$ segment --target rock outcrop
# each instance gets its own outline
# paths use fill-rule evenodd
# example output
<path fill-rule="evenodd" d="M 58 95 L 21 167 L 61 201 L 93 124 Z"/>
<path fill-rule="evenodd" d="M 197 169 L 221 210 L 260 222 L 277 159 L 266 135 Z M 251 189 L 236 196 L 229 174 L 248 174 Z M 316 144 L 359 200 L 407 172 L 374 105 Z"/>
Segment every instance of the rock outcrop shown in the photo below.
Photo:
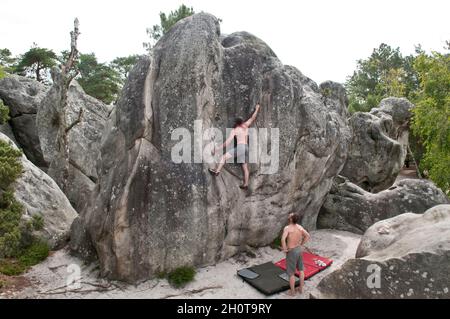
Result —
<path fill-rule="evenodd" d="M 168 271 L 183 265 L 207 265 L 223 260 L 250 247 L 270 244 L 284 226 L 288 212 L 294 211 L 303 213 L 302 223 L 309 229 L 315 229 L 317 215 L 334 178 L 344 165 L 351 136 L 347 123 L 342 86 L 329 83 L 325 85 L 327 94 L 294 67 L 284 66 L 269 47 L 261 40 L 244 31 L 221 37 L 218 20 L 209 14 L 200 13 L 180 21 L 155 45 L 152 58 L 142 58 L 131 72 L 117 105 L 102 136 L 98 168 L 98 182 L 88 205 L 74 224 L 72 250 L 86 255 L 86 240 L 90 241 L 100 262 L 102 274 L 110 278 L 133 281 L 149 278 L 159 271 Z M 272 163 L 275 167 L 273 174 L 268 174 L 268 167 L 260 158 L 251 167 L 250 189 L 246 192 L 238 188 L 240 178 L 240 168 L 228 164 L 219 177 L 213 178 L 207 170 L 211 165 L 204 163 L 174 163 L 171 158 L 172 148 L 180 142 L 179 137 L 173 140 L 170 134 L 178 127 L 194 134 L 194 121 L 201 121 L 204 130 L 215 127 L 223 131 L 232 124 L 235 117 L 249 115 L 257 101 L 261 102 L 261 112 L 255 125 L 261 133 L 261 128 L 279 128 L 279 144 L 275 140 L 268 144 L 269 155 L 274 155 Z M 210 144 L 210 138 L 203 140 L 201 134 L 191 139 L 192 151 Z M 263 146 L 269 137 L 261 136 L 258 144 Z"/>
<path fill-rule="evenodd" d="M 423 214 L 405 214 L 386 220 L 377 223 L 367 230 L 362 239 L 358 248 L 356 259 L 349 260 L 338 270 L 325 277 L 319 284 L 313 297 L 320 298 L 385 298 L 389 299 L 398 298 L 450 298 L 450 232 L 450 205 L 439 205 L 430 209 Z"/>
<path fill-rule="evenodd" d="M 102 133 L 111 108 L 100 101 L 86 94 L 77 82 L 73 81 L 68 92 L 68 101 L 67 120 L 68 126 L 78 118 L 80 109 L 83 109 L 82 121 L 71 129 L 68 134 L 70 161 L 68 188 L 66 194 L 71 203 L 78 212 L 82 210 L 95 185 L 98 178 L 96 167 Z M 54 83 L 42 101 L 37 113 L 37 121 L 39 138 L 44 158 L 49 167 L 48 174 L 59 184 L 61 180 L 60 176 L 63 171 L 63 162 L 58 155 L 56 137 L 57 139 L 58 125 L 56 107 L 60 100 L 60 88 Z M 60 72 L 55 69 L 51 72 Z"/>
<path fill-rule="evenodd" d="M 394 183 L 397 176 L 403 165 L 407 153 L 409 121 L 411 117 L 411 112 L 413 105 L 407 100 L 403 98 L 387 98 L 382 100 L 378 108 L 374 108 L 369 113 L 357 112 L 350 117 L 349 121 L 353 136 L 346 164 L 340 174 L 350 179 L 350 181 L 368 191 L 373 192 L 377 192 L 388 188 Z"/>
<path fill-rule="evenodd" d="M 56 183 L 45 173 L 28 160 L 24 154 L 20 160 L 23 167 L 23 174 L 13 183 L 14 197 L 24 206 L 24 212 L 23 219 L 29 219 L 35 215 L 41 216 L 44 222 L 43 229 L 35 233 L 48 242 L 51 249 L 58 249 L 68 241 L 71 224 L 78 215 L 69 202 Z M 7 142 L 17 148 L 17 146 L 5 135 L 0 132 L 0 140 Z"/>
<path fill-rule="evenodd" d="M 377 222 L 389 218 L 406 213 L 413 213 L 420 214 L 432 207 L 441 204 L 446 204 L 450 203 L 448 197 L 437 187 L 432 182 L 427 180 L 411 179 L 405 179 L 396 183 L 387 190 L 374 194 L 366 191 L 342 177 L 337 177 L 320 211 L 316 227 L 325 229 L 329 228 L 349 231 L 355 233 L 362 234 L 371 226 Z"/>
<path fill-rule="evenodd" d="M 0 97 L 10 109 L 10 124 L 18 145 L 23 151 L 27 158 L 37 166 L 45 170 L 48 166 L 44 159 L 40 145 L 36 124 L 36 115 L 38 108 L 48 89 L 48 87 L 41 83 L 32 79 L 16 75 L 10 75 L 0 80 Z"/>

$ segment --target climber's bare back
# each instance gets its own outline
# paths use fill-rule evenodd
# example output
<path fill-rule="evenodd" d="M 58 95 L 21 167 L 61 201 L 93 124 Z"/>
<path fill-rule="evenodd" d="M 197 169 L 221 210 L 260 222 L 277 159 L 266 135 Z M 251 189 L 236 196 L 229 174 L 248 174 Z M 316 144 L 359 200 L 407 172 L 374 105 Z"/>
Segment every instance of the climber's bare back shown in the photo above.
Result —
<path fill-rule="evenodd" d="M 290 225 L 286 226 L 284 231 L 287 232 L 287 245 L 288 249 L 292 249 L 297 247 L 303 244 L 304 238 L 306 237 L 305 233 L 306 231 L 300 225 L 296 224 L 294 225 Z"/>
<path fill-rule="evenodd" d="M 244 124 L 243 124 L 239 126 L 234 129 L 234 134 L 237 140 L 237 144 L 247 144 L 248 136 L 248 127 L 245 122 Z"/>

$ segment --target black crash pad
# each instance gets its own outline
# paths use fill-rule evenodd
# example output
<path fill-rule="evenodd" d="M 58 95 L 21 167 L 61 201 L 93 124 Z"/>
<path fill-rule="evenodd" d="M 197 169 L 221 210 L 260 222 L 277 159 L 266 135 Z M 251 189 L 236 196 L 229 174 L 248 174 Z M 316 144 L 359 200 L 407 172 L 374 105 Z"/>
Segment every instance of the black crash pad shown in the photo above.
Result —
<path fill-rule="evenodd" d="M 247 269 L 260 275 L 257 278 L 251 279 L 241 276 L 240 277 L 246 282 L 252 286 L 259 291 L 266 295 L 270 295 L 284 291 L 289 289 L 289 282 L 279 277 L 286 272 L 275 265 L 271 261 L 263 264 L 247 268 Z M 296 281 L 296 285 L 298 285 L 300 281 Z M 239 271 L 238 274 L 239 277 Z"/>

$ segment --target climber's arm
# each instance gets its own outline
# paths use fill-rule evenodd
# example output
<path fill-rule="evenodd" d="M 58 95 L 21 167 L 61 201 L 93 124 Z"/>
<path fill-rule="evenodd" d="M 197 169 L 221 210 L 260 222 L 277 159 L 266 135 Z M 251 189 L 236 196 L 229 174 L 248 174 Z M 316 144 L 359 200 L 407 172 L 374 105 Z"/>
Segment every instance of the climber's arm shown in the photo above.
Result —
<path fill-rule="evenodd" d="M 252 126 L 251 125 L 256 119 L 260 109 L 260 107 L 259 103 L 258 103 L 255 108 L 255 110 L 252 115 L 244 124 L 245 125 L 248 127 Z"/>
<path fill-rule="evenodd" d="M 310 235 L 303 227 L 302 229 L 302 234 L 303 234 L 301 246 L 302 244 L 302 246 L 307 243 L 310 239 Z"/>
<path fill-rule="evenodd" d="M 283 232 L 281 240 L 282 248 L 283 252 L 288 252 L 287 245 L 286 241 L 288 236 L 288 227 L 285 227 Z"/>
<path fill-rule="evenodd" d="M 225 142 L 218 147 L 215 147 L 214 149 L 214 153 L 221 150 L 225 147 L 226 147 L 233 141 L 234 137 L 236 134 L 235 129 L 233 129 L 230 134 L 230 135 Z"/>

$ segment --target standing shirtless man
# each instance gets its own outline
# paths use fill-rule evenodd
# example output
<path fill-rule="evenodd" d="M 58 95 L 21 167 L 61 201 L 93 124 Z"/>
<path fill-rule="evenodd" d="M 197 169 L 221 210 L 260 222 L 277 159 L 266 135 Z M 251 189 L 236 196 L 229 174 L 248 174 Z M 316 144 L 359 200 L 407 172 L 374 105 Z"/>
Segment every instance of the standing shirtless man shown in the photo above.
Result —
<path fill-rule="evenodd" d="M 295 289 L 295 273 L 297 267 L 300 272 L 300 285 L 298 290 L 300 294 L 303 292 L 304 280 L 304 269 L 302 257 L 302 251 L 301 247 L 310 239 L 310 235 L 301 225 L 297 224 L 299 218 L 297 214 L 291 213 L 288 218 L 289 225 L 285 227 L 283 233 L 281 241 L 283 250 L 286 254 L 287 273 L 289 277 L 290 289 L 290 295 L 294 296 L 296 292 Z"/>
<path fill-rule="evenodd" d="M 214 176 L 218 176 L 226 161 L 231 158 L 236 157 L 238 163 L 242 165 L 243 175 L 243 184 L 238 187 L 245 190 L 248 189 L 249 178 L 248 159 L 248 129 L 256 119 L 257 116 L 260 109 L 260 105 L 258 103 L 251 117 L 246 121 L 241 118 L 236 118 L 233 130 L 232 130 L 230 135 L 224 143 L 218 147 L 215 147 L 212 151 L 213 155 L 224 148 L 226 148 L 233 140 L 235 136 L 237 140 L 237 146 L 231 150 L 227 152 L 222 156 L 216 169 L 209 169 L 210 173 Z"/>

